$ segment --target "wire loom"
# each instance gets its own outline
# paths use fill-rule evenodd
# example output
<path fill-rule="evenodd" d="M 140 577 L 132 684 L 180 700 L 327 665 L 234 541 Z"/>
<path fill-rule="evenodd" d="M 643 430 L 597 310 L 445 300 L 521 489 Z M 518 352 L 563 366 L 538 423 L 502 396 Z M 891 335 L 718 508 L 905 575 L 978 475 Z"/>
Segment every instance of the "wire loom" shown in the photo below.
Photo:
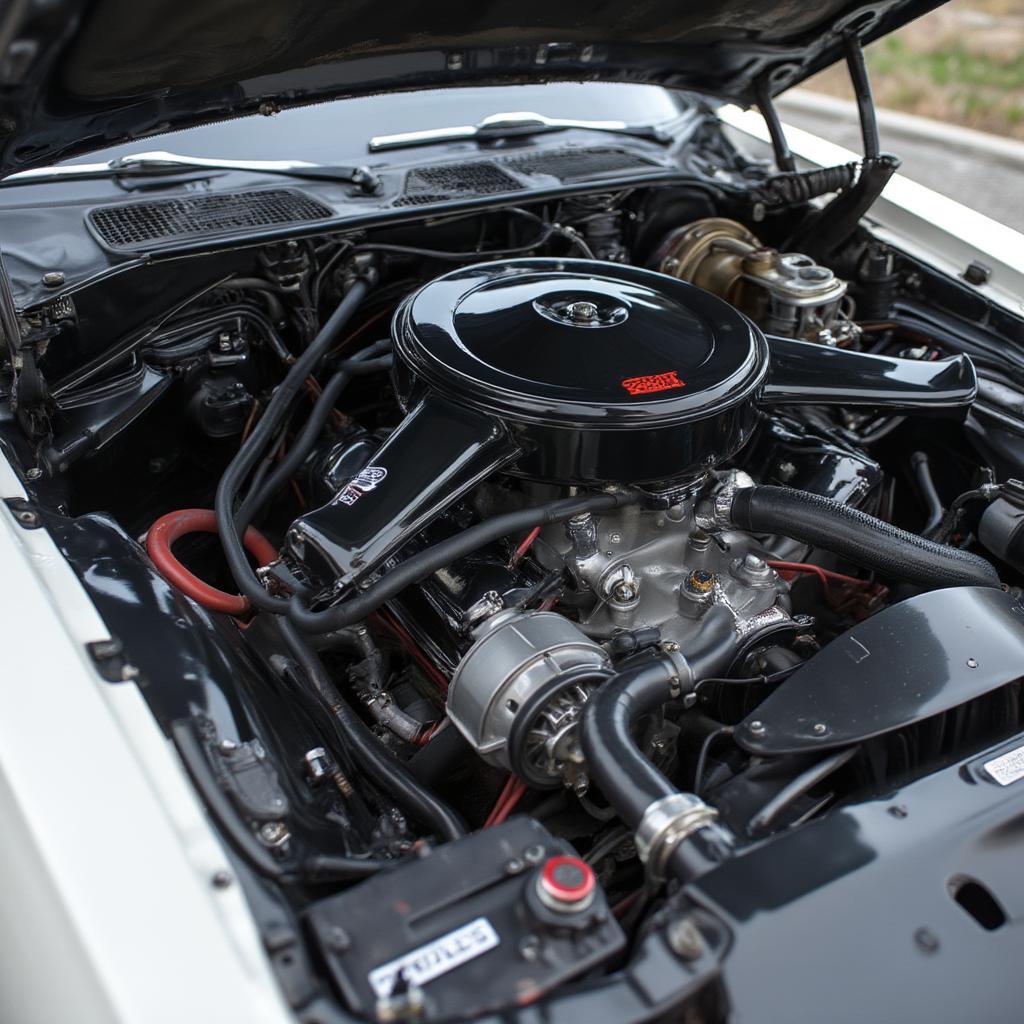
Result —
<path fill-rule="evenodd" d="M 802 204 L 822 196 L 843 191 L 851 187 L 857 179 L 860 165 L 855 161 L 842 165 L 799 172 L 786 172 L 769 177 L 764 185 L 750 190 L 751 201 L 762 203 L 767 206 L 790 206 Z"/>

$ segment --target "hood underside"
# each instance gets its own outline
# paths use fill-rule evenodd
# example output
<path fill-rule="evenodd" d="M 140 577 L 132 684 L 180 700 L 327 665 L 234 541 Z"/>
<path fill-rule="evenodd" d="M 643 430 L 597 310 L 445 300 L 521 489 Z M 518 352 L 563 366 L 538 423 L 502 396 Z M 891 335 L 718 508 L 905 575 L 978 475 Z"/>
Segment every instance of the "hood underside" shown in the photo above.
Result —
<path fill-rule="evenodd" d="M 414 0 L 207 0 L 199 5 L 167 0 L 11 0 L 0 24 L 0 173 L 5 174 L 150 135 L 212 121 L 340 97 L 433 87 L 566 80 L 632 81 L 664 85 L 748 103 L 760 81 L 775 95 L 840 58 L 844 32 L 869 42 L 939 5 L 941 0 L 887 0 L 849 3 L 842 0 L 652 0 L 639 4 L 592 0 L 552 4 L 549 0 L 478 0 L 474 3 L 424 3 Z"/>

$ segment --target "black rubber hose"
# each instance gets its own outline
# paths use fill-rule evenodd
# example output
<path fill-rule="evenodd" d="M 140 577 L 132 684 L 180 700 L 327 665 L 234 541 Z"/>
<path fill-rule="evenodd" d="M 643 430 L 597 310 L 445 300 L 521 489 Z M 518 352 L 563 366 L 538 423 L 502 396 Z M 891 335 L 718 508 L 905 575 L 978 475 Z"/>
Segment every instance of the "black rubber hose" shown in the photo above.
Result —
<path fill-rule="evenodd" d="M 269 281 L 258 277 L 238 277 L 230 279 L 224 283 L 224 289 L 237 289 L 243 291 L 254 290 L 263 295 L 270 309 L 270 315 L 275 323 L 279 323 L 285 319 L 285 309 L 279 295 L 280 289 Z"/>
<path fill-rule="evenodd" d="M 234 501 L 244 481 L 263 453 L 306 379 L 330 348 L 369 290 L 369 282 L 361 279 L 355 282 L 316 337 L 293 364 L 274 394 L 265 412 L 220 479 L 216 492 L 215 507 L 219 535 L 230 571 L 241 593 L 257 607 L 279 614 L 287 612 L 288 600 L 270 595 L 263 587 L 250 567 L 235 521 Z"/>
<path fill-rule="evenodd" d="M 357 373 L 364 374 L 389 368 L 393 358 L 389 355 L 379 355 L 390 346 L 390 340 L 378 342 L 363 350 L 334 374 L 323 388 L 304 424 L 302 429 L 285 456 L 266 480 L 258 487 L 252 486 L 235 518 L 236 530 L 239 536 L 244 536 L 245 530 L 259 514 L 273 496 L 292 476 L 306 458 L 314 446 L 341 393 L 354 376 L 354 363 L 358 362 Z"/>
<path fill-rule="evenodd" d="M 921 498 L 927 509 L 927 519 L 920 532 L 923 536 L 928 537 L 939 526 L 942 521 L 944 513 L 943 507 L 934 483 L 927 454 L 922 451 L 916 451 L 911 454 L 910 462 L 917 483 Z"/>
<path fill-rule="evenodd" d="M 432 788 L 446 781 L 459 765 L 466 762 L 474 755 L 468 742 L 457 729 L 449 723 L 432 737 L 408 760 L 408 766 L 413 775 L 423 784 Z"/>
<path fill-rule="evenodd" d="M 631 726 L 642 717 L 658 709 L 673 697 L 671 680 L 678 678 L 676 669 L 668 659 L 658 657 L 638 667 L 626 670 L 599 687 L 584 707 L 581 741 L 588 770 L 608 802 L 631 830 L 635 830 L 648 806 L 657 800 L 673 794 L 678 790 L 636 746 L 631 734 Z"/>
<path fill-rule="evenodd" d="M 562 499 L 490 518 L 414 555 L 383 576 L 378 583 L 339 604 L 320 611 L 311 611 L 299 597 L 291 598 L 288 615 L 298 627 L 308 633 L 324 633 L 343 628 L 361 620 L 407 587 L 420 581 L 436 571 L 494 541 L 545 524 L 563 521 L 584 513 L 609 510 L 637 502 L 639 496 L 632 492 L 602 494 Z"/>
<path fill-rule="evenodd" d="M 319 656 L 309 643 L 286 618 L 279 619 L 280 632 L 289 650 L 323 701 L 329 705 L 340 730 L 349 744 L 351 757 L 375 783 L 385 790 L 418 821 L 447 841 L 455 840 L 465 834 L 466 830 L 456 813 L 426 790 L 414 777 L 407 767 L 387 750 L 345 702 L 325 669 Z"/>
<path fill-rule="evenodd" d="M 599 687 L 583 706 L 581 743 L 588 770 L 611 806 L 630 829 L 635 831 L 648 807 L 657 800 L 676 794 L 678 790 L 637 747 L 631 729 L 640 718 L 655 711 L 673 698 L 673 686 L 679 678 L 679 664 L 662 655 L 625 670 Z M 720 605 L 710 609 L 705 616 L 699 638 L 684 654 L 691 676 L 682 683 L 691 689 L 702 677 L 720 674 L 735 655 L 737 643 L 733 617 L 728 609 Z"/>
<path fill-rule="evenodd" d="M 861 567 L 877 571 L 890 578 L 908 581 L 927 588 L 962 586 L 1000 587 L 998 573 L 986 559 L 958 548 L 937 543 L 903 530 L 844 504 L 807 492 L 781 487 L 756 486 L 736 490 L 728 517 L 734 527 L 755 533 L 778 534 L 834 553 Z"/>
<path fill-rule="evenodd" d="M 300 871 L 303 881 L 313 884 L 362 879 L 377 873 L 384 868 L 394 866 L 395 862 L 380 860 L 365 859 L 329 854 L 311 855 L 300 863 Z"/>

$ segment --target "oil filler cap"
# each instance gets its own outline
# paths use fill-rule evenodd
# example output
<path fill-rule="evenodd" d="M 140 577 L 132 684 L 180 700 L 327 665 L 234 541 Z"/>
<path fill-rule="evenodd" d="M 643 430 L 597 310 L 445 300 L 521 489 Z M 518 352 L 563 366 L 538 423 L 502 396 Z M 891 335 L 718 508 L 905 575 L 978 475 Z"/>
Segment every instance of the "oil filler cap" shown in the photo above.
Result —
<path fill-rule="evenodd" d="M 596 888 L 596 877 L 591 867 L 584 861 L 577 857 L 562 855 L 549 858 L 543 866 L 537 880 L 537 891 L 542 903 L 550 909 L 562 912 L 573 912 L 585 909 L 593 901 Z"/>

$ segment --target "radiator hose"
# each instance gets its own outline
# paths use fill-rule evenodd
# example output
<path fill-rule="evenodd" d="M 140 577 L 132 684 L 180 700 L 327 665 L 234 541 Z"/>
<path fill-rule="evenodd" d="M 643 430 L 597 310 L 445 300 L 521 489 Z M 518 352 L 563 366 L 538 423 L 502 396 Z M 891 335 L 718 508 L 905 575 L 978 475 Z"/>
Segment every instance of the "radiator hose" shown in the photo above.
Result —
<path fill-rule="evenodd" d="M 733 836 L 717 822 L 717 812 L 695 795 L 679 791 L 638 748 L 632 736 L 636 723 L 682 693 L 691 692 L 699 680 L 721 674 L 735 656 L 738 641 L 733 616 L 725 606 L 715 606 L 706 613 L 700 635 L 684 655 L 677 653 L 657 655 L 624 670 L 600 686 L 584 705 L 580 742 L 589 773 L 613 809 L 634 834 L 638 853 L 652 878 L 659 881 L 670 875 L 683 883 L 699 876 L 731 854 Z"/>
<path fill-rule="evenodd" d="M 938 543 L 901 529 L 849 506 L 812 493 L 783 487 L 754 486 L 735 490 L 731 496 L 719 495 L 709 516 L 712 528 L 731 527 L 754 533 L 777 534 L 829 551 L 861 567 L 876 571 L 887 577 L 906 581 L 931 589 L 959 586 L 1001 587 L 999 576 L 993 566 L 982 557 L 955 547 Z"/>

